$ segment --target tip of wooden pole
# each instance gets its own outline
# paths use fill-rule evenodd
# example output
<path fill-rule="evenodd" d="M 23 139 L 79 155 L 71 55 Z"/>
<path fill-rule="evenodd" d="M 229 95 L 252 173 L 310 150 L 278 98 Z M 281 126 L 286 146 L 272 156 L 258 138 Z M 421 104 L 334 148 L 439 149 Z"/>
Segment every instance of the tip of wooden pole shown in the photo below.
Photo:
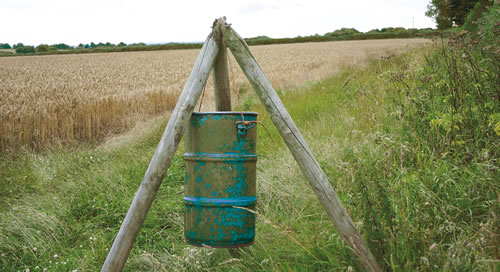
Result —
<path fill-rule="evenodd" d="M 228 17 L 225 16 L 221 17 L 217 19 L 215 19 L 212 25 L 212 28 L 214 28 L 218 25 L 221 25 L 221 27 L 229 26 L 232 24 L 229 24 L 226 22 L 227 18 Z"/>

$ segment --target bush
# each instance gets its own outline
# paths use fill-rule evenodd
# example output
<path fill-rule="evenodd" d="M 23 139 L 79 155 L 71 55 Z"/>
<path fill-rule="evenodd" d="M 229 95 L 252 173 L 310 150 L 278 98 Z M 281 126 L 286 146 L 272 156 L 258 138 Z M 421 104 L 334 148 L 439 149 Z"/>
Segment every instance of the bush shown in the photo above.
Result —
<path fill-rule="evenodd" d="M 62 43 L 58 44 L 51 45 L 57 49 L 72 49 L 72 47 L 66 44 Z"/>
<path fill-rule="evenodd" d="M 19 46 L 17 47 L 16 48 L 16 53 L 19 54 L 28 54 L 33 53 L 35 52 L 35 48 L 32 46 Z"/>
<path fill-rule="evenodd" d="M 358 34 L 362 33 L 353 28 L 341 28 L 343 29 L 333 31 L 333 32 L 326 33 L 325 36 L 335 37 L 351 35 Z"/>
<path fill-rule="evenodd" d="M 48 47 L 49 49 L 48 45 L 44 44 L 42 44 L 38 45 L 35 49 L 35 52 L 39 53 L 40 52 L 48 52 Z"/>
<path fill-rule="evenodd" d="M 368 243 L 377 259 L 381 260 L 394 271 L 495 271 L 496 263 L 489 264 L 488 260 L 498 260 L 498 215 L 500 123 L 500 57 L 500 15 L 497 3 L 487 10 L 477 22 L 476 31 L 461 31 L 431 48 L 422 58 L 409 60 L 397 57 L 391 62 L 399 65 L 379 73 L 389 87 L 388 98 L 393 101 L 383 106 L 387 109 L 386 115 L 397 119 L 398 135 L 390 135 L 376 138 L 375 143 L 383 148 L 384 153 L 379 154 L 360 149 L 364 156 L 355 156 L 351 150 L 345 152 L 343 161 L 354 161 L 352 181 L 357 181 L 356 190 L 362 197 L 357 201 L 363 209 L 363 231 Z M 390 131 L 390 126 L 386 124 L 384 130 Z"/>
<path fill-rule="evenodd" d="M 406 75 L 398 76 L 394 78 L 398 85 L 398 91 L 402 92 L 400 96 L 405 98 L 400 101 L 401 109 L 408 126 L 413 133 L 407 136 L 412 138 L 417 137 L 418 143 L 429 148 L 431 152 L 439 156 L 453 156 L 466 163 L 497 157 L 500 134 L 500 94 L 498 87 L 500 83 L 500 19 L 500 12 L 498 4 L 493 4 L 478 21 L 476 31 L 462 31 L 452 36 L 447 43 L 440 46 L 431 54 L 427 56 L 426 63 L 418 77 L 417 86 L 413 87 L 405 82 Z"/>
<path fill-rule="evenodd" d="M 15 54 L 12 52 L 4 51 L 0 51 L 0 56 L 11 56 Z"/>

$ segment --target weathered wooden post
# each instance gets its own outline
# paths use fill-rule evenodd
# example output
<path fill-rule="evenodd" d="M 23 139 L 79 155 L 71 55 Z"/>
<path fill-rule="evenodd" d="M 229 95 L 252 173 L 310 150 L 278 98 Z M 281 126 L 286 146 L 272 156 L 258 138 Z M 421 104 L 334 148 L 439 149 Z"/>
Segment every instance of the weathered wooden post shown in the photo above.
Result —
<path fill-rule="evenodd" d="M 154 199 L 165 174 L 169 167 L 175 152 L 188 124 L 190 118 L 196 104 L 205 85 L 216 58 L 218 51 L 218 47 L 214 37 L 215 32 L 220 31 L 217 26 L 208 37 L 203 46 L 186 83 L 175 108 L 169 120 L 166 128 L 155 153 L 125 218 L 110 250 L 101 271 L 121 271 L 127 259 L 134 242 Z"/>
<path fill-rule="evenodd" d="M 219 45 L 219 49 L 217 57 L 213 69 L 214 94 L 215 101 L 216 111 L 232 111 L 231 105 L 230 86 L 229 79 L 228 64 L 227 49 L 224 41 L 222 35 L 222 31 L 217 31 L 215 36 L 217 44 Z M 216 20 L 217 24 L 214 28 L 218 27 L 223 28 L 225 27 L 225 16 Z"/>
<path fill-rule="evenodd" d="M 341 202 L 295 124 L 253 55 L 249 49 L 247 44 L 229 25 L 223 28 L 223 36 L 226 44 L 231 50 L 238 63 L 249 80 L 278 130 L 309 182 L 321 203 L 327 212 L 337 231 L 360 259 L 360 263 L 362 268 L 367 271 L 381 271 L 374 258 Z"/>

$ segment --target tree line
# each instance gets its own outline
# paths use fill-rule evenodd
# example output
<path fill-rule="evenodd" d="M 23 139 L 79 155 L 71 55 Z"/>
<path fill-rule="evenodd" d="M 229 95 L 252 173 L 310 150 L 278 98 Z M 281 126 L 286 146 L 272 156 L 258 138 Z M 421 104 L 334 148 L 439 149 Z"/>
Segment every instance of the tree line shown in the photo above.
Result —
<path fill-rule="evenodd" d="M 119 47 L 134 46 L 132 47 L 146 46 L 146 43 L 133 43 L 128 45 L 123 42 L 117 44 L 113 44 L 109 42 L 105 43 L 96 43 L 92 42 L 89 44 L 85 44 L 81 43 L 76 47 L 68 45 L 64 43 L 53 44 L 51 45 L 45 44 L 41 44 L 37 46 L 29 45 L 24 45 L 23 43 L 19 43 L 11 45 L 7 43 L 0 43 L 0 49 L 15 49 L 16 53 L 22 54 L 39 53 L 52 52 L 60 50 L 88 49 L 97 48 L 108 48 Z"/>
<path fill-rule="evenodd" d="M 365 32 L 361 32 L 354 28 L 342 28 L 321 35 L 317 34 L 309 36 L 300 36 L 293 38 L 283 38 L 275 39 L 264 36 L 260 36 L 252 38 L 245 38 L 246 42 L 250 45 L 280 44 L 285 43 L 292 43 L 315 42 L 330 41 L 353 40 L 383 39 L 400 38 L 429 38 L 434 36 L 441 35 L 441 32 L 437 30 L 429 28 L 421 29 L 408 29 L 401 27 L 387 27 L 389 28 L 375 29 Z"/>
<path fill-rule="evenodd" d="M 11 48 L 15 49 L 16 54 L 62 54 L 85 53 L 117 52 L 134 51 L 174 50 L 177 49 L 192 49 L 201 48 L 202 43 L 172 43 L 147 45 L 144 43 L 135 43 L 127 44 L 123 42 L 115 44 L 109 42 L 103 43 L 96 43 L 92 42 L 88 44 L 81 43 L 77 46 L 71 46 L 63 43 L 50 45 L 45 44 L 41 44 L 37 46 L 25 45 L 22 43 L 15 44 L 11 46 L 6 43 L 0 43 L 0 48 L 10 49 Z M 400 27 L 387 27 L 389 28 L 374 29 L 365 33 L 359 31 L 353 28 L 343 28 L 321 35 L 317 34 L 309 36 L 300 36 L 293 38 L 282 38 L 276 39 L 265 36 L 261 36 L 245 39 L 249 45 L 258 45 L 288 43 L 315 42 L 345 40 L 357 40 L 376 39 L 399 38 L 428 37 L 438 35 L 437 31 L 430 28 L 422 29 L 407 29 Z"/>

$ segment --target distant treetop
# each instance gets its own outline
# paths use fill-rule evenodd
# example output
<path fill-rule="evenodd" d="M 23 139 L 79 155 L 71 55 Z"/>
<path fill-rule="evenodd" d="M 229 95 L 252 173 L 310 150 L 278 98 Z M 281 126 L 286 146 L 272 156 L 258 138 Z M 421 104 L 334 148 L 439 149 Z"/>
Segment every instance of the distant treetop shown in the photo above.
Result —
<path fill-rule="evenodd" d="M 325 36 L 335 37 L 347 35 L 359 34 L 362 33 L 354 28 L 341 28 L 341 29 L 326 33 Z"/>

